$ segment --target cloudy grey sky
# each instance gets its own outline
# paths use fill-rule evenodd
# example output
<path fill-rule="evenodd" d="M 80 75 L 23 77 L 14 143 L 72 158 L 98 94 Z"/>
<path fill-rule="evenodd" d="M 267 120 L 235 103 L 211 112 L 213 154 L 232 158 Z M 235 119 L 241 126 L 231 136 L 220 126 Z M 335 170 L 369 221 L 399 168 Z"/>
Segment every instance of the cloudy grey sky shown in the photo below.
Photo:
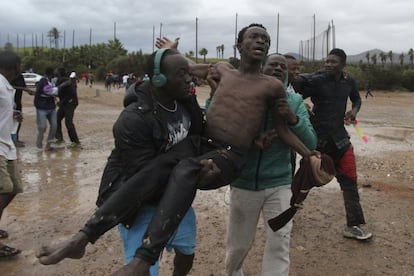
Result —
<path fill-rule="evenodd" d="M 235 40 L 236 18 L 237 13 L 237 31 L 253 22 L 262 23 L 268 30 L 272 38 L 271 52 L 277 50 L 282 53 L 299 52 L 300 42 L 310 39 L 313 33 L 313 14 L 316 20 L 315 33 L 318 35 L 328 28 L 329 23 L 333 21 L 335 28 L 336 47 L 342 48 L 350 55 L 377 48 L 386 52 L 391 50 L 395 53 L 407 52 L 409 48 L 414 48 L 414 21 L 413 17 L 414 5 L 413 0 L 351 0 L 343 1 L 321 0 L 155 0 L 115 0 L 111 1 L 103 0 L 88 1 L 82 0 L 61 1 L 41 0 L 15 0 L 2 2 L 0 12 L 0 44 L 2 48 L 7 41 L 15 45 L 30 47 L 34 44 L 41 45 L 43 36 L 43 45 L 49 45 L 47 33 L 52 27 L 56 27 L 61 33 L 60 47 L 89 44 L 91 38 L 92 44 L 106 42 L 116 36 L 128 51 L 136 51 L 141 49 L 145 54 L 153 51 L 153 36 L 181 37 L 179 49 L 184 52 L 196 50 L 196 17 L 198 28 L 198 50 L 205 47 L 208 51 L 208 57 L 216 57 L 216 47 L 223 44 L 225 48 L 224 57 L 233 56 L 233 45 Z M 277 38 L 277 14 L 279 14 L 279 38 Z"/>

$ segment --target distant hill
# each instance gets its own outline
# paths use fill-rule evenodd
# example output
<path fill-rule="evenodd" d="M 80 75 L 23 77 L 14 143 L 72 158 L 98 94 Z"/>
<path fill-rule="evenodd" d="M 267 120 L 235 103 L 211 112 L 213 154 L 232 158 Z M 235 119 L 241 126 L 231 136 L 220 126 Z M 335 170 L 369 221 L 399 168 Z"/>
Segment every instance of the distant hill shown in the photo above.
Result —
<path fill-rule="evenodd" d="M 381 63 L 381 61 L 379 55 L 382 51 L 385 54 L 389 53 L 381 50 L 379 49 L 373 49 L 371 50 L 365 51 L 359 54 L 353 55 L 348 55 L 347 58 L 347 63 L 349 63 L 353 64 L 358 63 L 362 60 L 363 63 L 367 63 L 366 54 L 368 52 L 370 53 L 370 57 L 371 56 L 375 54 L 377 55 L 377 63 Z M 393 55 L 393 62 L 397 60 L 398 59 L 398 55 L 394 54 Z M 388 62 L 388 57 L 387 60 Z M 371 59 L 370 62 L 371 64 Z"/>

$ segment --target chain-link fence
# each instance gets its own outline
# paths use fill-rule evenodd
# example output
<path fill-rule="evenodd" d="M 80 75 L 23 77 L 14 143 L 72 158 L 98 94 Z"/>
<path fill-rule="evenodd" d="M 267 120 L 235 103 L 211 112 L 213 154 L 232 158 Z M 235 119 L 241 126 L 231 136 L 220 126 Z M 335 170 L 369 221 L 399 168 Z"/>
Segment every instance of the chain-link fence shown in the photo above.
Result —
<path fill-rule="evenodd" d="M 200 57 L 200 50 L 205 49 L 209 58 L 222 58 L 239 57 L 238 53 L 234 47 L 238 32 L 244 27 L 252 23 L 259 23 L 264 25 L 271 37 L 271 47 L 269 52 L 290 53 L 298 53 L 301 60 L 318 60 L 326 57 L 327 50 L 334 45 L 334 25 L 328 20 L 316 20 L 315 15 L 305 16 L 285 15 L 273 14 L 274 15 L 254 16 L 238 14 L 216 17 L 196 17 L 192 19 L 166 22 L 140 22 L 126 26 L 126 23 L 119 22 L 115 23 L 110 22 L 106 25 L 74 30 L 57 27 L 57 38 L 50 35 L 55 26 L 43 33 L 32 33 L 28 34 L 16 33 L 0 33 L 0 45 L 3 46 L 7 43 L 11 43 L 15 48 L 34 47 L 69 48 L 75 46 L 95 44 L 118 38 L 128 51 L 134 51 L 141 50 L 145 53 L 150 53 L 154 50 L 154 41 L 156 37 L 165 36 L 171 38 L 180 37 L 179 50 L 185 53 L 192 53 L 194 57 Z"/>

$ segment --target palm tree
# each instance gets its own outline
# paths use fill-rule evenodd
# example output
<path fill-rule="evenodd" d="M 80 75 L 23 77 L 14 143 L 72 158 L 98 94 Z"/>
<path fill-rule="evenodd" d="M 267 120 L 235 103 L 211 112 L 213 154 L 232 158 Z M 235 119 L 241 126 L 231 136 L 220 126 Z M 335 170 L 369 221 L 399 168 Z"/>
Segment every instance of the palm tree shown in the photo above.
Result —
<path fill-rule="evenodd" d="M 390 50 L 387 55 L 391 63 L 392 66 L 393 63 L 393 54 L 392 50 Z"/>
<path fill-rule="evenodd" d="M 376 53 L 371 56 L 371 60 L 374 66 L 375 64 L 376 66 L 377 60 L 377 54 Z"/>
<path fill-rule="evenodd" d="M 404 62 L 404 55 L 402 52 L 399 56 L 399 60 L 401 67 L 403 66 Z"/>
<path fill-rule="evenodd" d="M 385 52 L 380 52 L 379 54 L 381 62 L 383 65 L 385 64 L 387 56 L 383 53 Z"/>
<path fill-rule="evenodd" d="M 50 48 L 53 42 L 54 44 L 56 49 L 60 48 L 59 47 L 59 43 L 60 33 L 56 27 L 54 27 L 48 32 L 47 37 L 49 37 L 50 44 Z"/>
<path fill-rule="evenodd" d="M 414 52 L 413 48 L 410 48 L 408 52 L 409 57 L 411 65 L 412 66 L 413 66 L 414 56 Z"/>
<path fill-rule="evenodd" d="M 223 44 L 220 46 L 221 50 L 221 57 L 223 60 L 224 56 L 224 44 Z"/>
<path fill-rule="evenodd" d="M 206 55 L 208 54 L 208 50 L 206 48 L 202 48 L 199 52 L 200 55 L 203 56 L 204 60 L 204 63 L 206 63 Z"/>
<path fill-rule="evenodd" d="M 367 63 L 369 64 L 370 59 L 370 55 L 369 51 L 365 54 L 366 60 L 367 58 Z"/>
<path fill-rule="evenodd" d="M 9 51 L 13 51 L 13 44 L 9 42 L 6 42 L 4 46 L 4 50 Z"/>
<path fill-rule="evenodd" d="M 189 53 L 186 54 L 187 57 L 192 58 L 194 57 L 194 51 L 191 50 L 187 52 Z"/>

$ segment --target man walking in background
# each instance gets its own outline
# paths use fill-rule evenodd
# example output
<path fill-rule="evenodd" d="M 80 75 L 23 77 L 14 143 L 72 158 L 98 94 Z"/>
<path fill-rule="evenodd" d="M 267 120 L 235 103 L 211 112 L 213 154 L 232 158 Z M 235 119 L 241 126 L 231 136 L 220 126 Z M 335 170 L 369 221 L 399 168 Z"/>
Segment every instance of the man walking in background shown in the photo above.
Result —
<path fill-rule="evenodd" d="M 361 98 L 354 79 L 349 75 L 343 71 L 346 64 L 346 53 L 341 49 L 336 48 L 331 50 L 325 62 L 325 69 L 309 75 L 301 75 L 296 86 L 297 92 L 301 93 L 304 98 L 310 97 L 313 104 L 313 114 L 311 121 L 316 131 L 318 138 L 318 143 L 317 150 L 330 156 L 335 162 L 337 174 L 336 177 L 343 193 L 346 215 L 346 225 L 343 231 L 344 237 L 356 239 L 362 241 L 372 238 L 372 233 L 364 230 L 361 226 L 365 224 L 365 220 L 358 193 L 356 163 L 353 147 L 351 143 L 349 135 L 345 129 L 344 122 L 355 120 L 361 106 Z M 352 109 L 346 112 L 348 97 L 352 103 Z"/>
<path fill-rule="evenodd" d="M 62 143 L 64 142 L 62 130 L 62 120 L 65 119 L 65 125 L 71 142 L 68 146 L 68 148 L 80 148 L 81 146 L 76 130 L 75 126 L 73 122 L 74 114 L 75 110 L 78 105 L 77 84 L 76 73 L 72 72 L 69 79 L 66 75 L 66 70 L 63 68 L 57 68 L 57 80 L 56 85 L 59 85 L 66 81 L 70 80 L 70 85 L 63 88 L 59 91 L 59 100 L 57 114 L 57 124 L 56 137 L 57 143 Z"/>

